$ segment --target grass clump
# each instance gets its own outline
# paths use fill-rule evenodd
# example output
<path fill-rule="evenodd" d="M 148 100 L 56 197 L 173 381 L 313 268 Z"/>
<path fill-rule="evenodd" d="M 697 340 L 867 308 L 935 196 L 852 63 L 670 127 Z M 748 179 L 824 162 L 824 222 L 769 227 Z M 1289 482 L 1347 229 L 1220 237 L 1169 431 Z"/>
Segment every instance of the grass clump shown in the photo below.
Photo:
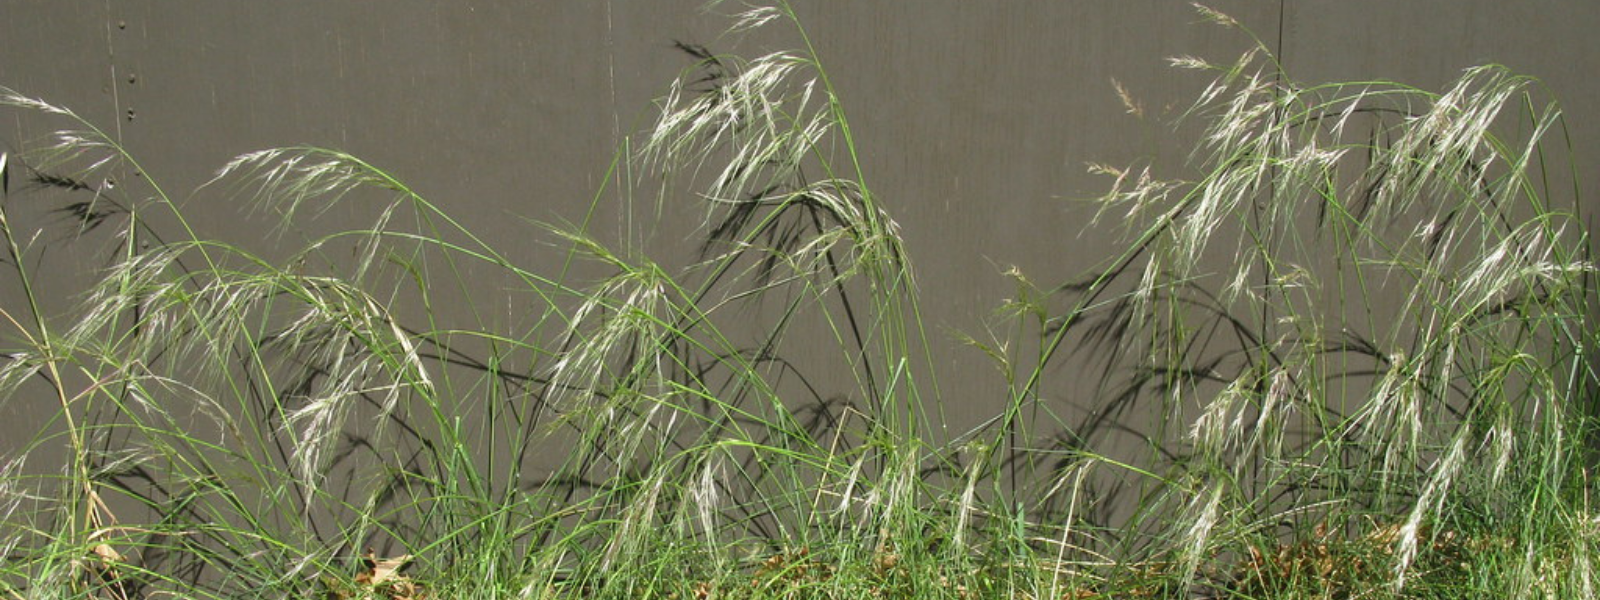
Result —
<path fill-rule="evenodd" d="M 1596 524 L 1587 496 L 1595 394 L 1592 263 L 1576 199 L 1551 186 L 1545 137 L 1562 126 L 1556 107 L 1535 105 L 1537 82 L 1491 66 L 1471 70 L 1443 94 L 1388 82 L 1296 83 L 1263 45 L 1229 65 L 1179 58 L 1178 66 L 1216 72 L 1187 117 L 1206 122 L 1188 179 L 1162 180 L 1150 166 L 1095 168 L 1114 178 L 1100 208 L 1130 224 L 1128 246 L 1090 276 L 1044 292 L 1018 272 L 1011 338 L 968 342 L 1001 367 L 995 414 L 983 426 L 946 441 L 935 376 L 929 357 L 909 255 L 885 203 L 869 189 L 839 97 L 788 5 L 747 8 L 734 29 L 790 24 L 805 48 L 746 60 L 682 44 L 696 63 L 667 93 L 654 126 L 616 164 L 659 177 L 663 202 L 693 195 L 707 206 L 700 261 L 677 270 L 592 235 L 585 225 L 547 228 L 568 250 L 555 274 L 524 268 L 391 174 L 346 153 L 311 146 L 254 152 L 229 161 L 200 193 L 247 198 L 293 224 L 334 203 L 373 202 L 373 225 L 314 238 L 282 260 L 202 236 L 180 210 L 116 140 L 66 109 L 3 89 L 0 103 L 68 122 L 49 144 L 0 168 L 11 180 L 90 198 L 68 206 L 83 230 L 112 231 L 117 255 L 64 325 L 37 293 L 23 229 L 0 211 L 9 267 L 28 305 L 8 308 L 1 384 L 10 403 L 49 399 L 54 416 L 0 473 L 0 597 L 653 598 L 1099 598 L 1592 597 Z M 786 340 L 796 326 L 828 331 L 854 398 L 798 400 Z M 1079 422 L 1043 399 L 1069 349 L 1097 349 L 1104 369 L 1095 407 Z M 487 272 L 515 285 L 526 319 L 496 328 L 474 313 L 465 327 L 440 308 Z M 775 318 L 751 335 L 742 308 L 776 301 Z M 1133 431 L 1145 442 L 1132 452 L 1103 446 L 1115 431 Z M 60 469 L 30 472 L 24 459 L 62 452 Z M 566 457 L 546 470 L 527 466 L 555 449 Z"/>

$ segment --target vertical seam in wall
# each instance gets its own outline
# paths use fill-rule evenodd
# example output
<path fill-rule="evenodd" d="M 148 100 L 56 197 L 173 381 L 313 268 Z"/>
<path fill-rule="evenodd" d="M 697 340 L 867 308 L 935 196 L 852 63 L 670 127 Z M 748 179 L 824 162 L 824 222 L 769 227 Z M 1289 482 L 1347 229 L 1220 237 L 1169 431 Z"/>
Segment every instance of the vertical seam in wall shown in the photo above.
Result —
<path fill-rule="evenodd" d="M 1276 36 L 1276 42 L 1273 51 L 1278 58 L 1279 64 L 1286 68 L 1287 64 L 1286 58 L 1284 54 L 1284 32 L 1286 19 L 1285 15 L 1287 0 L 1279 0 L 1277 29 Z"/>
<path fill-rule="evenodd" d="M 1283 53 L 1283 46 L 1285 24 L 1286 0 L 1278 0 L 1277 18 L 1274 47 L 1270 50 L 1277 68 L 1273 71 L 1273 79 L 1276 84 L 1273 93 L 1275 100 L 1281 92 L 1287 68 L 1287 60 Z M 1253 220 L 1259 231 L 1264 229 L 1265 217 L 1263 213 L 1270 208 L 1270 204 L 1276 196 L 1277 188 L 1276 177 L 1278 168 L 1273 166 L 1269 168 L 1265 202 L 1258 200 L 1253 211 Z M 1271 324 L 1266 303 L 1262 303 L 1260 329 L 1263 339 L 1267 339 Z M 1262 290 L 1271 290 L 1272 272 L 1263 257 L 1261 278 Z M 1285 116 L 1283 106 L 1277 106 L 1274 111 L 1274 126 Z M 1263 231 L 1263 243 L 1269 246 L 1275 242 L 1271 234 Z"/>
<path fill-rule="evenodd" d="M 606 64 L 610 110 L 612 119 L 611 130 L 611 148 L 624 148 L 624 152 L 632 152 L 620 124 L 620 106 L 618 100 L 616 68 L 617 39 L 614 27 L 614 9 L 612 0 L 607 0 L 604 5 Z M 638 236 L 642 245 L 643 234 L 635 234 L 633 196 L 626 183 L 631 181 L 630 161 L 624 160 L 613 177 L 623 204 L 623 215 L 617 226 L 619 238 L 625 247 L 633 247 Z M 602 182 L 602 186 L 609 186 L 613 182 Z"/>
<path fill-rule="evenodd" d="M 109 84 L 113 106 L 112 120 L 116 127 L 116 142 L 119 144 L 123 143 L 123 132 L 122 128 L 123 120 L 122 108 L 120 102 L 115 49 L 115 32 L 119 29 L 115 26 L 117 21 L 113 13 L 111 0 L 105 0 L 105 36 L 107 59 L 110 79 Z"/>

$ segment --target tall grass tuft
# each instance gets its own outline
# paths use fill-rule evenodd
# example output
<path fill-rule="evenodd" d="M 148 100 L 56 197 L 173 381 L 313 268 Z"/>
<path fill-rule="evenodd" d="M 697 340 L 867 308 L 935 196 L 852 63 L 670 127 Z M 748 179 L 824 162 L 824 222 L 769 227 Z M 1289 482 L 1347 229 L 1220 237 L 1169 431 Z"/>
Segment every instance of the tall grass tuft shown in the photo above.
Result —
<path fill-rule="evenodd" d="M 840 99 L 792 8 L 781 3 L 741 8 L 733 29 L 791 26 L 803 48 L 746 59 L 680 43 L 692 64 L 659 102 L 659 117 L 612 164 L 646 176 L 625 184 L 705 207 L 700 261 L 676 270 L 580 226 L 546 226 L 567 253 L 558 273 L 533 272 L 392 174 L 345 152 L 308 146 L 255 151 L 227 162 L 197 194 L 246 200 L 292 229 L 334 205 L 353 204 L 375 216 L 369 227 L 314 237 L 281 259 L 206 237 L 117 140 L 67 109 L 0 88 L 0 105 L 66 124 L 24 156 L 0 155 L 0 230 L 23 307 L 5 306 L 0 388 L 7 403 L 48 401 L 51 415 L 0 469 L 0 597 L 759 598 L 1461 597 L 1593 597 L 1597 526 L 1588 499 L 1596 392 L 1593 266 L 1577 197 L 1551 184 L 1563 120 L 1533 80 L 1494 66 L 1471 69 L 1442 94 L 1385 81 L 1301 84 L 1261 45 L 1229 65 L 1182 57 L 1175 65 L 1217 74 L 1184 118 L 1205 123 L 1188 178 L 1163 179 L 1152 165 L 1094 167 L 1113 179 L 1098 211 L 1129 224 L 1128 244 L 1103 269 L 1051 289 L 1016 271 L 1009 332 L 962 340 L 1001 367 L 992 419 L 945 440 L 936 375 L 929 355 L 909 253 L 886 201 L 869 189 Z M 41 190 L 65 195 L 79 230 L 109 232 L 115 254 L 70 314 L 37 290 L 33 244 L 10 214 L 18 197 Z M 792 376 L 790 329 L 812 323 L 830 334 L 850 399 L 809 398 Z M 1102 388 L 1083 421 L 1049 402 L 1052 370 L 1072 350 L 1103 350 Z M 526 318 L 508 326 L 442 308 L 487 273 L 509 284 Z M 750 329 L 747 306 L 777 300 L 775 319 Z M 1253 37 L 1237 20 L 1202 7 L 1206 20 Z M 1114 432 L 1136 432 L 1139 448 L 1113 448 Z"/>
<path fill-rule="evenodd" d="M 1594 270 L 1578 197 L 1556 186 L 1547 133 L 1564 131 L 1558 107 L 1541 103 L 1537 81 L 1493 65 L 1469 69 L 1443 94 L 1380 81 L 1306 84 L 1293 80 L 1263 44 L 1230 65 L 1175 58 L 1174 65 L 1217 73 L 1185 118 L 1203 120 L 1205 131 L 1192 153 L 1193 178 L 1162 180 L 1147 167 L 1095 167 L 1115 179 L 1099 210 L 1131 223 L 1131 245 L 1108 270 L 1066 289 L 1081 301 L 1046 344 L 1045 364 L 1076 324 L 1090 331 L 1083 339 L 1118 354 L 1106 376 L 1114 410 L 1158 414 L 1149 436 L 1160 446 L 1143 466 L 1155 483 L 1135 486 L 1140 511 L 1124 527 L 1153 534 L 1143 550 L 1124 537 L 1112 546 L 1153 561 L 1171 561 L 1181 584 L 1236 585 L 1233 562 L 1253 569 L 1248 588 L 1269 595 L 1330 585 L 1339 573 L 1386 579 L 1391 593 L 1447 596 L 1488 581 L 1495 595 L 1586 596 L 1593 563 L 1571 561 L 1588 553 L 1591 534 L 1570 525 L 1589 516 L 1586 443 L 1594 418 Z M 1282 563 L 1298 550 L 1297 542 L 1317 549 L 1304 567 Z M 1442 592 L 1424 592 L 1418 578 L 1462 585 Z M 1362 549 L 1361 557 L 1327 555 L 1337 547 Z M 1233 19 L 1212 16 L 1217 23 L 1240 29 Z"/>

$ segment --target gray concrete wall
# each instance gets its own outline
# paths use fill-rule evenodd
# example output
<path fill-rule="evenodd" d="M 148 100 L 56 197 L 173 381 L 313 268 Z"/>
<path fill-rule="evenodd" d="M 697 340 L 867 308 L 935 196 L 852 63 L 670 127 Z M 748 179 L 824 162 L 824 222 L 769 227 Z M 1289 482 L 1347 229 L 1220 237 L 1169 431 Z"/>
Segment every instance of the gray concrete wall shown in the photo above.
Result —
<path fill-rule="evenodd" d="M 698 12 L 699 2 L 225 2 L 8 0 L 0 4 L 0 85 L 70 107 L 114 133 L 168 189 L 185 199 L 200 232 L 263 249 L 265 217 L 246 217 L 216 193 L 188 194 L 235 154 L 273 146 L 308 144 L 348 150 L 393 173 L 532 268 L 554 268 L 549 238 L 524 220 L 580 220 L 622 141 L 651 122 L 653 101 L 689 61 L 671 45 L 678 39 L 747 55 L 793 46 L 789 32 L 721 38 L 725 20 Z M 1078 201 L 1101 193 L 1108 181 L 1085 173 L 1085 163 L 1147 160 L 1180 174 L 1185 153 L 1170 121 L 1205 86 L 1206 76 L 1169 69 L 1166 57 L 1184 54 L 1229 61 L 1252 43 L 1239 32 L 1202 24 L 1187 3 L 1165 0 L 991 2 L 929 0 L 917 2 L 803 2 L 797 7 L 848 110 L 871 185 L 902 225 L 920 280 L 927 323 L 939 344 L 940 385 L 955 431 L 992 413 L 1004 399 L 998 380 L 976 352 L 948 341 L 945 330 L 981 333 L 984 321 L 1013 288 L 1000 273 L 1013 264 L 1045 286 L 1072 278 L 1107 257 L 1115 232 L 1085 229 L 1093 209 Z M 1469 66 L 1495 61 L 1540 78 L 1566 107 L 1582 194 L 1591 208 L 1600 188 L 1600 84 L 1594 75 L 1600 58 L 1600 6 L 1590 0 L 1511 2 L 1492 0 L 1229 0 L 1215 5 L 1256 33 L 1300 80 L 1395 79 L 1437 90 Z M 659 227 L 646 223 L 654 209 L 612 198 L 596 219 L 604 237 L 640 241 L 670 262 L 683 260 L 699 207 L 669 205 Z M 67 294 L 82 282 L 66 274 L 94 264 L 96 254 L 49 233 L 41 271 L 62 274 L 45 292 Z M 57 125 L 13 110 L 0 117 L 0 144 L 11 152 Z M 370 221 L 360 206 L 346 206 L 311 227 L 332 230 Z M 37 413 L 16 401 L 4 407 L 5 426 L 36 430 Z M 1066 413 L 1094 404 L 1085 387 L 1063 386 L 1054 392 Z M 1115 77 L 1148 108 L 1144 119 L 1127 114 L 1111 86 Z M 17 289 L 0 290 L 4 307 L 20 306 Z M 850 393 L 853 384 L 823 380 L 836 393 Z M 49 213 L 27 215 L 48 227 Z"/>

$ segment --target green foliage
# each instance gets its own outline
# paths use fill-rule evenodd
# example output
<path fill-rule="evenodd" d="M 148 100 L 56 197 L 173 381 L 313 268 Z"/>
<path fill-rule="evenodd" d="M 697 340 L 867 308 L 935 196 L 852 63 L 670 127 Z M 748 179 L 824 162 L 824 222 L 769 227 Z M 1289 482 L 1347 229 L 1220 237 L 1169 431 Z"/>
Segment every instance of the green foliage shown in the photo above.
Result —
<path fill-rule="evenodd" d="M 1017 295 L 1001 312 L 1011 332 L 964 340 L 1001 368 L 1000 409 L 985 425 L 947 441 L 908 253 L 886 206 L 866 185 L 847 118 L 805 32 L 786 3 L 743 11 L 734 28 L 792 25 L 805 49 L 745 59 L 683 45 L 696 62 L 666 94 L 657 123 L 612 164 L 660 178 L 663 200 L 695 196 L 707 206 L 701 262 L 674 270 L 577 227 L 546 227 L 568 250 L 559 273 L 535 273 L 389 173 L 345 152 L 304 146 L 251 153 L 232 160 L 199 193 L 247 199 L 291 227 L 338 203 L 372 203 L 373 225 L 314 238 L 282 260 L 202 236 L 141 166 L 115 139 L 68 110 L 0 88 L 0 105 L 65 121 L 67 127 L 26 157 L 0 156 L 6 262 L 27 306 L 5 308 L 0 388 L 9 402 L 48 397 L 56 417 L 0 471 L 0 598 L 75 597 L 961 598 L 1087 598 L 1592 597 L 1597 533 L 1587 473 L 1596 394 L 1593 266 L 1577 202 L 1547 185 L 1545 135 L 1563 126 L 1557 109 L 1535 105 L 1537 82 L 1493 66 L 1471 70 L 1442 95 L 1390 82 L 1296 83 L 1263 46 L 1227 66 L 1180 58 L 1175 64 L 1217 73 L 1186 118 L 1205 122 L 1189 179 L 1161 179 L 1150 166 L 1096 168 L 1114 179 L 1100 206 L 1130 225 L 1127 245 L 1103 270 L 1046 291 L 1016 271 Z M 91 198 L 68 208 L 82 230 L 113 229 L 117 256 L 64 324 L 36 290 L 25 229 L 7 217 L 21 182 Z M 802 321 L 828 331 L 856 401 L 795 400 L 787 336 Z M 1107 355 L 1095 418 L 1071 424 L 1044 401 L 1052 367 L 1074 347 Z M 526 318 L 511 325 L 456 325 L 441 307 L 486 272 L 513 284 Z M 1095 445 L 1133 412 L 1157 415 L 1131 457 Z M 750 343 L 742 308 L 765 299 L 781 305 Z M 545 473 L 527 466 L 555 449 L 566 459 Z M 60 455 L 65 463 L 30 472 L 25 461 Z M 1210 21 L 1239 29 L 1239 23 L 1206 8 Z"/>

